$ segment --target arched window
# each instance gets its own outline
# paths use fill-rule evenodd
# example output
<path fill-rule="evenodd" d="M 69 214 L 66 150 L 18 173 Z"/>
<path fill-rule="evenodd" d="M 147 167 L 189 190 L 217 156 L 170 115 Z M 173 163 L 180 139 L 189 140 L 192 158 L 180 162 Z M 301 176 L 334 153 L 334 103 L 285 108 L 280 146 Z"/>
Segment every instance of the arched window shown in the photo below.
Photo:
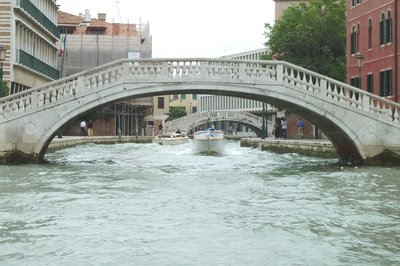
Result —
<path fill-rule="evenodd" d="M 387 13 L 387 15 L 383 14 L 381 15 L 380 26 L 380 45 L 382 45 L 393 42 L 392 41 L 392 21 L 391 12 L 390 9 Z"/>
<path fill-rule="evenodd" d="M 372 20 L 371 17 L 368 21 L 368 49 L 372 49 Z"/>
<path fill-rule="evenodd" d="M 386 17 L 385 19 L 385 14 L 381 14 L 380 25 L 380 45 L 381 45 L 385 44 L 385 23 Z"/>
<path fill-rule="evenodd" d="M 387 13 L 386 26 L 385 24 L 386 28 L 386 43 L 391 43 L 392 41 L 392 19 L 390 9 Z"/>

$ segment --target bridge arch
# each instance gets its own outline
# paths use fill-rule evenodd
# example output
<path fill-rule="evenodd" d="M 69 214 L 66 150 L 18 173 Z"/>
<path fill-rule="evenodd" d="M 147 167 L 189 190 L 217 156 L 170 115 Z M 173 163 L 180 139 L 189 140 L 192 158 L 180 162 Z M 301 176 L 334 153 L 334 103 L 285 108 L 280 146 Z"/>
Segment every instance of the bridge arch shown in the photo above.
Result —
<path fill-rule="evenodd" d="M 263 119 L 261 116 L 252 114 L 251 112 L 230 110 L 226 111 L 201 111 L 187 115 L 183 117 L 170 121 L 166 122 L 163 129 L 166 132 L 174 132 L 178 130 L 185 132 L 188 132 L 200 126 L 208 123 L 229 122 L 237 123 L 245 126 L 249 128 L 259 136 L 261 136 L 261 133 L 263 125 Z M 272 122 L 268 121 L 264 121 L 268 124 L 265 124 L 271 133 L 273 127 Z"/>
<path fill-rule="evenodd" d="M 3 129 L 0 138 L 1 155 L 13 151 L 17 151 L 37 161 L 42 160 L 48 145 L 57 132 L 64 124 L 85 113 L 104 104 L 124 99 L 179 93 L 216 94 L 246 98 L 262 101 L 300 115 L 320 128 L 332 142 L 338 153 L 340 161 L 359 163 L 378 156 L 388 149 L 397 152 L 400 148 L 400 141 L 395 137 L 399 132 L 400 126 L 398 112 L 400 105 L 291 64 L 277 61 L 250 61 L 210 59 L 155 59 L 137 60 L 125 59 L 114 62 L 50 83 L 46 85 L 0 99 L 0 125 Z"/>

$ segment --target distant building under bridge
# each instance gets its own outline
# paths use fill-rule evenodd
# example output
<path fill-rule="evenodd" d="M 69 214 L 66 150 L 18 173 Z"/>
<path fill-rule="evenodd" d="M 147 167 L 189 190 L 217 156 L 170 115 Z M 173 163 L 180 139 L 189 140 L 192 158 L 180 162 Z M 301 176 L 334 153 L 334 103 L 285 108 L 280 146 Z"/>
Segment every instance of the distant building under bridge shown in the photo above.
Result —
<path fill-rule="evenodd" d="M 149 31 L 149 23 L 143 24 L 136 24 L 110 23 L 106 21 L 106 14 L 102 13 L 98 14 L 97 18 L 92 18 L 88 9 L 84 14 L 75 15 L 60 11 L 58 14 L 58 26 L 61 36 L 58 46 L 60 49 L 58 53 L 58 64 L 60 67 L 61 77 L 65 77 L 86 70 L 123 58 L 151 58 L 152 54 L 152 38 Z M 114 135 L 120 133 L 123 135 L 145 135 L 146 126 L 145 117 L 152 112 L 152 97 L 146 97 L 144 98 L 132 99 L 107 105 L 91 113 L 84 115 L 78 120 L 70 124 L 63 130 L 64 134 L 73 135 L 79 135 L 79 120 L 86 119 L 94 119 L 94 135 Z"/>

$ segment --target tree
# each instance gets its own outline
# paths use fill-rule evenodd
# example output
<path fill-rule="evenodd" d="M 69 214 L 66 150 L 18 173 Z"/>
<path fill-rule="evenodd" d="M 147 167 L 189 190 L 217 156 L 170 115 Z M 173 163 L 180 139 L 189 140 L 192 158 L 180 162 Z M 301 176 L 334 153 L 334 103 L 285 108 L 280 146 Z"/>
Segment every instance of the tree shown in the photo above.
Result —
<path fill-rule="evenodd" d="M 187 114 L 184 107 L 170 107 L 170 112 L 169 117 L 165 120 L 167 121 L 171 121 L 187 115 Z"/>
<path fill-rule="evenodd" d="M 345 0 L 311 0 L 307 3 L 302 3 L 289 7 L 278 20 L 276 20 L 274 25 L 269 24 L 265 24 L 267 41 L 265 44 L 270 51 L 263 59 L 270 59 L 274 55 L 278 55 L 278 59 L 292 63 L 341 81 L 345 81 L 346 65 L 346 33 Z"/>

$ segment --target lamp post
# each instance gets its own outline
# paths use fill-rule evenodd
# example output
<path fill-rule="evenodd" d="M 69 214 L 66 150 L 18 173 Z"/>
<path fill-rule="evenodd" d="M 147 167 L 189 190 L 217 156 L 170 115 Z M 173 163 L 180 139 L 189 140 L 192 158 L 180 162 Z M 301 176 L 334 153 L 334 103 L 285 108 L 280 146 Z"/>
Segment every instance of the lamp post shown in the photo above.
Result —
<path fill-rule="evenodd" d="M 2 45 L 0 45 L 0 97 L 3 97 L 3 61 L 5 60 L 6 54 L 6 50 L 8 49 Z"/>
<path fill-rule="evenodd" d="M 358 61 L 359 83 L 359 88 L 361 89 L 362 80 L 361 77 L 362 64 L 362 60 L 366 59 L 365 58 L 364 56 L 361 52 L 357 52 L 355 56 Z"/>

